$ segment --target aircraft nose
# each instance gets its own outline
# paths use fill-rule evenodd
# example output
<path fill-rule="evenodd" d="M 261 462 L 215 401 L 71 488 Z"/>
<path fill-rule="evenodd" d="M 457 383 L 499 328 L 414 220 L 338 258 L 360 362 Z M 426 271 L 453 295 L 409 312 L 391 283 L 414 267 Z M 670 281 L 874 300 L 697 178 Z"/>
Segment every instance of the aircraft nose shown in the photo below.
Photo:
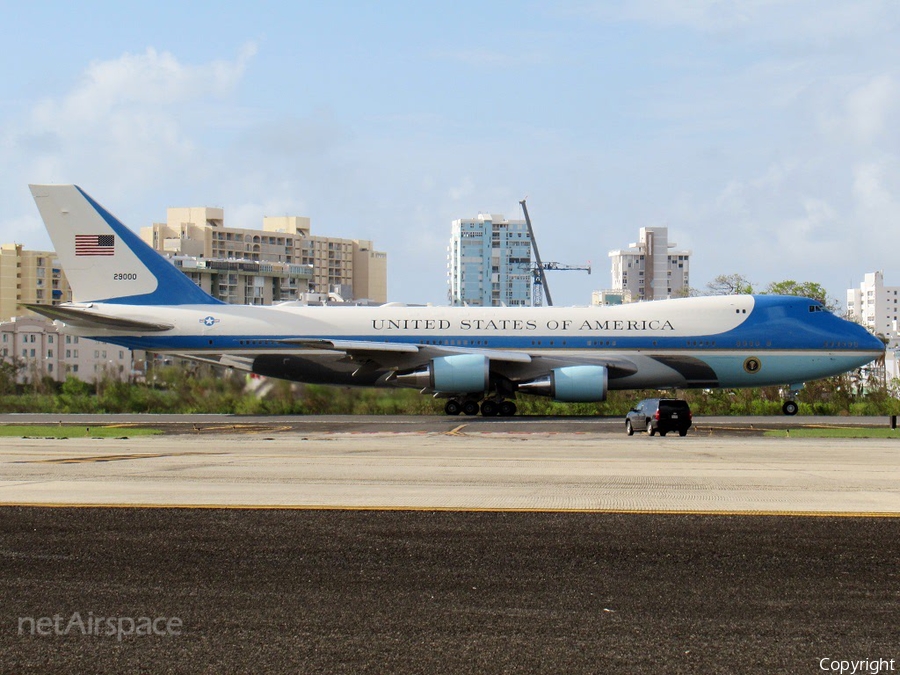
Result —
<path fill-rule="evenodd" d="M 866 335 L 860 342 L 861 347 L 867 351 L 874 351 L 880 354 L 884 352 L 887 347 L 881 339 L 865 330 Z"/>
<path fill-rule="evenodd" d="M 859 349 L 868 352 L 875 352 L 879 355 L 885 351 L 886 347 L 883 341 L 864 327 L 858 324 L 852 323 L 852 329 L 854 336 L 854 342 L 858 345 Z"/>

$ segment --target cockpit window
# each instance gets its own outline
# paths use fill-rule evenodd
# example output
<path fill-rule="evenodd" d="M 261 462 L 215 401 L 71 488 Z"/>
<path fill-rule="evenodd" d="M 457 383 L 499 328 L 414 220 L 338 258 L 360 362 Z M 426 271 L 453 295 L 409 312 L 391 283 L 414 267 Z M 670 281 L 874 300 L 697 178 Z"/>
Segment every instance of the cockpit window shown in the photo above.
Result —
<path fill-rule="evenodd" d="M 815 312 L 820 312 L 824 311 L 824 309 L 823 305 L 819 304 L 809 305 L 809 311 L 810 313 Z"/>

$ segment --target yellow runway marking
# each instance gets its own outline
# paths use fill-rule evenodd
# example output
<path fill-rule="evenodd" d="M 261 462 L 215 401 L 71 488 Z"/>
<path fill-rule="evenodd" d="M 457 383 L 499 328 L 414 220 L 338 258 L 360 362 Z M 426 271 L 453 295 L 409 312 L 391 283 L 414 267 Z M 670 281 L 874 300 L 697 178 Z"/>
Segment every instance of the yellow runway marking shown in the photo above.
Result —
<path fill-rule="evenodd" d="M 469 425 L 466 424 L 461 424 L 450 431 L 445 433 L 444 435 L 448 435 L 461 436 L 466 434 L 460 432 L 460 430 Z"/>
<path fill-rule="evenodd" d="M 45 464 L 60 464 L 93 463 L 129 460 L 168 457 L 188 456 L 211 455 L 221 455 L 226 453 L 192 452 L 186 452 L 182 453 L 141 453 L 79 457 L 57 458 L 19 461 L 13 463 Z"/>
<path fill-rule="evenodd" d="M 164 456 L 159 454 L 126 454 L 122 455 L 111 455 L 52 459 L 32 460 L 19 463 L 54 464 L 63 464 L 86 463 L 104 462 L 159 457 Z"/>
<path fill-rule="evenodd" d="M 293 427 L 289 425 L 281 425 L 277 426 L 256 424 L 223 424 L 207 426 L 201 426 L 193 423 L 192 431 L 196 433 L 210 433 L 233 432 L 248 434 L 253 433 L 267 433 L 292 431 Z"/>

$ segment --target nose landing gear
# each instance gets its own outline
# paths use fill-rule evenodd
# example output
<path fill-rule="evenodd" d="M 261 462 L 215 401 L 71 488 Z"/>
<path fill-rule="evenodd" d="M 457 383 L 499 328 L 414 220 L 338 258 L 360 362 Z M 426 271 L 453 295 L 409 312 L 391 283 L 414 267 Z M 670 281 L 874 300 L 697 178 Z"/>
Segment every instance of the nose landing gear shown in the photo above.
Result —
<path fill-rule="evenodd" d="M 792 416 L 797 414 L 799 407 L 796 401 L 792 400 L 788 400 L 783 403 L 782 410 L 785 415 Z"/>
<path fill-rule="evenodd" d="M 787 400 L 783 403 L 782 410 L 785 415 L 791 416 L 796 415 L 799 409 L 799 406 L 796 400 L 797 397 L 804 386 L 804 384 L 802 383 L 790 385 Z"/>

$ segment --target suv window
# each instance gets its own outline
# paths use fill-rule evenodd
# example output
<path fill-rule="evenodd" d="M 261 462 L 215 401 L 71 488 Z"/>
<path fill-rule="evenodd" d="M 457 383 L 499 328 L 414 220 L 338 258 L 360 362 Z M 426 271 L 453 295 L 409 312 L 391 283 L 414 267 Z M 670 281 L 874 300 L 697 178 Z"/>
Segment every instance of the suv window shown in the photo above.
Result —
<path fill-rule="evenodd" d="M 680 411 L 685 411 L 689 410 L 689 406 L 686 401 L 682 400 L 676 400 L 660 400 L 659 404 L 659 408 L 662 409 Z"/>
<path fill-rule="evenodd" d="M 658 399 L 647 399 L 638 404 L 638 409 L 642 412 L 646 414 L 650 414 L 654 413 L 658 406 Z"/>

